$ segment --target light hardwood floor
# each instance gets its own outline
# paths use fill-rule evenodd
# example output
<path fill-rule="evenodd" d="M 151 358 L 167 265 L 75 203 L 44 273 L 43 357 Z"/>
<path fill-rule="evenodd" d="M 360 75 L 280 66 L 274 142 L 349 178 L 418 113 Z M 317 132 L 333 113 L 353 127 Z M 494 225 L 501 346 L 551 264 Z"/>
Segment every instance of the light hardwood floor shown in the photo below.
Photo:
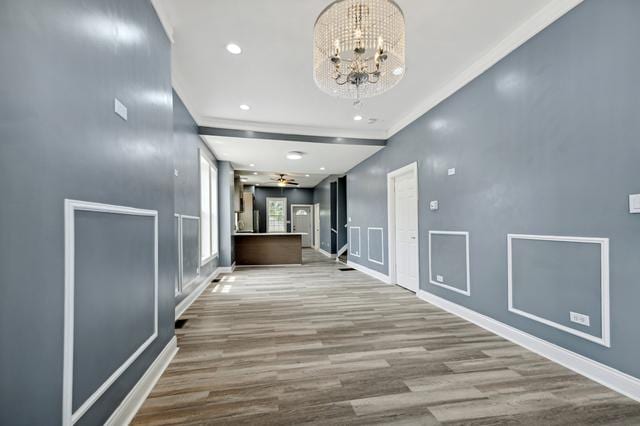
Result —
<path fill-rule="evenodd" d="M 138 425 L 198 424 L 315 425 L 387 424 L 412 425 L 464 424 L 483 425 L 522 424 L 527 425 L 640 424 L 640 404 L 416 298 L 411 292 L 377 281 L 357 271 L 339 272 L 339 265 L 312 251 L 304 251 L 304 266 L 241 269 L 210 285 L 181 318 L 189 318 L 184 328 L 176 331 L 180 349 L 132 423 Z"/>

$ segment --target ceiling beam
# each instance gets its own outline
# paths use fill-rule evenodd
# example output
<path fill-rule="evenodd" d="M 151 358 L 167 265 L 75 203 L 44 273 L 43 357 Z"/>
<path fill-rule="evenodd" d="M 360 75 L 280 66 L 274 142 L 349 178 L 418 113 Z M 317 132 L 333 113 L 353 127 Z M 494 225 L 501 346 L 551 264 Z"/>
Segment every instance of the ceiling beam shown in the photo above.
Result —
<path fill-rule="evenodd" d="M 198 126 L 200 136 L 213 136 L 256 139 L 286 141 L 303 142 L 333 144 L 357 145 L 380 146 L 386 146 L 386 140 L 380 139 L 349 138 L 345 137 L 336 137 L 289 134 L 231 129 L 203 126 Z"/>

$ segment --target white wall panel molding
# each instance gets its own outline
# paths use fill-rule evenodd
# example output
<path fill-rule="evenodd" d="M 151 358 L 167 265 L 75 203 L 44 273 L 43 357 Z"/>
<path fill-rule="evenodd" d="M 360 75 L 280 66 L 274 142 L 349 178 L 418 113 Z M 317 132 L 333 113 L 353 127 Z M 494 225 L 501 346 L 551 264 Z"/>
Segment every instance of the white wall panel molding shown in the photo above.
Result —
<path fill-rule="evenodd" d="M 147 348 L 158 337 L 158 212 L 154 210 L 149 210 L 113 205 L 66 199 L 64 203 L 64 222 L 65 244 L 64 309 L 63 372 L 62 419 L 62 425 L 71 425 L 78 421 L 122 374 Z M 125 215 L 154 217 L 154 298 L 153 302 L 154 310 L 153 332 L 80 406 L 74 413 L 73 409 L 74 321 L 75 265 L 75 211 L 98 212 Z"/>
<path fill-rule="evenodd" d="M 471 296 L 470 275 L 470 264 L 469 241 L 469 232 L 449 231 L 429 231 L 428 242 L 428 256 L 429 278 L 430 284 L 450 290 L 467 296 Z M 454 287 L 443 282 L 439 282 L 433 278 L 432 265 L 432 235 L 442 235 L 465 236 L 466 258 L 466 287 L 464 290 Z"/>
<path fill-rule="evenodd" d="M 598 238 L 557 236 L 535 235 L 513 234 L 507 234 L 508 282 L 508 310 L 513 313 L 574 335 L 601 345 L 607 347 L 611 347 L 610 336 L 610 313 L 609 280 L 609 238 Z M 523 240 L 529 240 L 594 244 L 600 245 L 600 266 L 601 274 L 600 278 L 601 296 L 601 337 L 595 336 L 522 310 L 514 306 L 513 287 L 513 256 L 512 243 L 514 239 Z"/>
<path fill-rule="evenodd" d="M 349 256 L 360 257 L 361 255 L 361 231 L 360 233 L 361 228 L 358 226 L 353 226 L 349 228 Z M 358 244 L 358 250 L 356 251 L 353 250 L 353 246 L 354 238 L 357 238 Z M 357 230 L 357 234 L 353 232 Z"/>
<path fill-rule="evenodd" d="M 367 227 L 367 255 L 369 261 L 377 264 L 384 265 L 385 260 L 384 259 L 384 229 L 380 227 Z M 372 238 L 371 231 L 374 231 L 374 235 L 375 234 L 379 233 L 380 245 L 380 255 L 381 255 L 379 259 L 372 258 L 371 255 L 370 243 Z"/>

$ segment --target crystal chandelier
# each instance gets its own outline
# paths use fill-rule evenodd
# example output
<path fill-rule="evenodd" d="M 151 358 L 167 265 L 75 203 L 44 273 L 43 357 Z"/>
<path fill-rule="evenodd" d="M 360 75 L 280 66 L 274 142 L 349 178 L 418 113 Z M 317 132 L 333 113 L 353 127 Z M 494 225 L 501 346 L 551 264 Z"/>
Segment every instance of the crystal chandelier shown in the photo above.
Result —
<path fill-rule="evenodd" d="M 398 5 L 391 0 L 338 0 L 329 5 L 319 16 L 314 27 L 314 79 L 319 88 L 330 95 L 355 100 L 354 105 L 359 105 L 360 99 L 378 95 L 390 89 L 398 83 L 404 75 L 405 63 L 405 27 L 404 16 Z"/>

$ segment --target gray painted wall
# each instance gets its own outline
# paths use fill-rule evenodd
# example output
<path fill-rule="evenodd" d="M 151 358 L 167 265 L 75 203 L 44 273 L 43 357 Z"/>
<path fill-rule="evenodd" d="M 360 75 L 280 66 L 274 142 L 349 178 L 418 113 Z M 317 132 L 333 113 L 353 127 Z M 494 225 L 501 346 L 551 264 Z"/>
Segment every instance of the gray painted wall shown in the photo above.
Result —
<path fill-rule="evenodd" d="M 260 213 L 260 228 L 259 232 L 267 232 L 266 227 L 267 220 L 266 211 L 266 199 L 269 197 L 283 197 L 287 198 L 287 231 L 291 233 L 291 220 L 290 213 L 292 204 L 313 204 L 313 189 L 303 188 L 287 188 L 265 187 L 257 187 L 255 190 L 255 207 Z"/>
<path fill-rule="evenodd" d="M 0 280 L 0 425 L 52 425 L 61 423 L 62 390 L 64 266 L 63 201 L 68 198 L 158 210 L 159 217 L 159 336 L 77 424 L 102 424 L 173 336 L 175 252 L 171 74 L 170 69 L 170 45 L 150 3 L 107 0 L 69 1 L 6 0 L 0 3 L 0 56 L 2 60 L 2 78 L 0 82 Z M 118 97 L 128 108 L 129 120 L 125 121 L 114 114 L 114 97 Z M 88 313 L 82 317 L 100 330 L 102 317 Z M 90 310 L 96 298 L 88 300 L 79 292 L 78 304 Z M 131 231 L 140 242 L 147 237 L 145 227 Z M 118 245 L 107 233 L 105 246 Z M 135 316 L 126 316 L 127 325 L 136 321 Z M 116 28 L 126 27 L 118 39 Z M 117 264 L 108 270 L 130 267 Z M 121 294 L 123 304 L 130 296 Z M 76 285 L 88 285 L 86 278 Z M 100 266 L 90 258 L 85 261 Z"/>
<path fill-rule="evenodd" d="M 640 297 L 638 252 L 640 248 L 640 216 L 628 214 L 628 194 L 640 192 L 640 153 L 638 112 L 640 108 L 640 56 L 636 55 L 640 29 L 636 21 L 640 13 L 640 3 L 634 0 L 586 1 L 392 138 L 386 148 L 348 172 L 350 226 L 387 228 L 386 173 L 417 160 L 419 169 L 420 288 L 640 378 L 640 343 L 636 323 L 637 303 Z M 597 237 L 610 237 L 612 336 L 612 348 L 607 348 L 507 311 L 507 261 L 506 238 L 508 233 Z M 527 308 L 555 318 L 567 318 L 573 308 L 596 312 L 600 299 L 573 297 L 576 291 L 592 292 L 592 274 L 587 274 L 581 284 L 566 265 L 586 265 L 590 255 L 571 252 L 561 253 L 562 262 L 553 262 L 543 256 L 544 248 L 530 245 L 514 261 L 531 263 L 518 285 L 532 285 L 543 277 L 543 267 L 556 284 L 539 289 L 545 298 L 527 300 Z M 470 232 L 471 297 L 428 284 L 427 245 L 429 229 Z M 369 262 L 365 252 L 362 257 L 349 259 L 386 274 L 389 267 Z M 440 200 L 440 210 L 432 213 L 428 208 L 428 200 Z M 446 169 L 455 167 L 458 174 L 448 177 Z M 551 299 L 557 299 L 559 305 L 541 306 Z"/>
<path fill-rule="evenodd" d="M 235 247 L 233 237 L 235 230 L 234 201 L 234 170 L 230 162 L 224 161 L 218 161 L 218 182 L 219 212 L 219 264 L 223 267 L 230 267 L 235 261 Z"/>
<path fill-rule="evenodd" d="M 177 93 L 173 90 L 173 132 L 174 154 L 174 168 L 178 171 L 178 175 L 175 179 L 175 212 L 179 214 L 200 217 L 200 153 L 208 157 L 214 165 L 218 165 L 216 158 L 205 144 L 198 132 L 198 126 Z M 194 254 L 198 267 L 200 262 L 199 249 L 194 253 L 193 232 L 188 233 L 189 227 L 193 228 L 195 224 L 193 220 L 184 220 L 183 229 L 184 244 L 183 248 L 184 260 L 189 268 L 185 269 L 184 286 L 193 278 Z M 176 297 L 176 305 L 182 300 L 206 278 L 212 274 L 219 265 L 219 257 L 213 259 L 200 267 L 199 279 L 195 280 L 193 285 L 184 289 L 183 293 Z"/>

